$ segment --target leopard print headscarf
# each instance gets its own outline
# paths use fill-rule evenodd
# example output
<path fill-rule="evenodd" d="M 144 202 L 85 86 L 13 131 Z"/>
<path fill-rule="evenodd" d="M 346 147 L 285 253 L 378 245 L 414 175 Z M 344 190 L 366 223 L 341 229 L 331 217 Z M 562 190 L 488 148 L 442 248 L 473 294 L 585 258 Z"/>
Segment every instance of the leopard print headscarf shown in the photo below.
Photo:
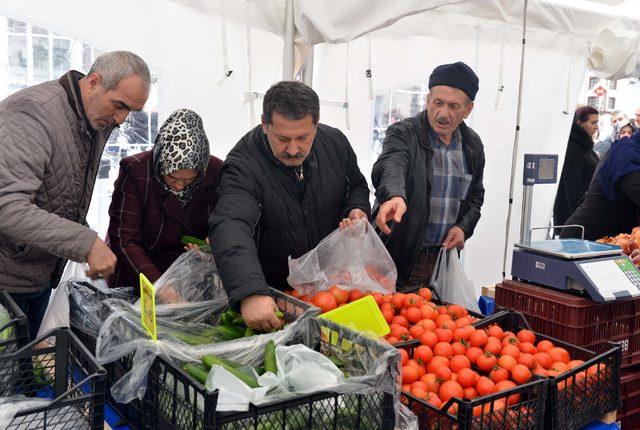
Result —
<path fill-rule="evenodd" d="M 171 114 L 163 124 L 155 140 L 154 153 L 154 167 L 156 178 L 163 186 L 167 190 L 176 196 L 184 207 L 190 201 L 194 190 L 204 178 L 210 152 L 209 143 L 204 131 L 202 119 L 197 113 L 188 109 L 179 109 Z M 163 176 L 170 174 L 181 169 L 194 169 L 198 174 L 194 182 L 180 191 L 174 191 L 163 181 Z"/>

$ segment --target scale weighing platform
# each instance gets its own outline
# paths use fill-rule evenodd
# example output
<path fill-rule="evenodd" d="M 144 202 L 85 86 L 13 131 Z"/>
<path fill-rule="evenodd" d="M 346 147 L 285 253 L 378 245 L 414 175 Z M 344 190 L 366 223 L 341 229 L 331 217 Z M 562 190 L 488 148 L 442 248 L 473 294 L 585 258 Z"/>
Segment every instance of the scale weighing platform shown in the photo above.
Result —
<path fill-rule="evenodd" d="M 516 244 L 513 253 L 512 278 L 562 290 L 572 289 L 587 292 L 594 301 L 600 302 L 626 299 L 640 296 L 640 272 L 628 257 L 622 253 L 621 247 L 578 239 L 557 239 L 553 240 L 534 241 L 529 244 Z"/>
<path fill-rule="evenodd" d="M 513 250 L 511 275 L 514 279 L 562 290 L 575 290 L 587 292 L 594 301 L 599 302 L 621 300 L 640 296 L 640 271 L 618 246 L 584 240 L 584 228 L 580 226 L 551 226 L 530 228 L 533 184 L 547 184 L 557 182 L 557 172 L 558 156 L 546 154 L 525 154 L 523 185 L 523 202 L 520 241 Z M 531 232 L 538 229 L 549 230 L 555 227 L 576 227 L 582 229 L 582 239 L 551 239 L 539 241 L 531 241 Z"/>

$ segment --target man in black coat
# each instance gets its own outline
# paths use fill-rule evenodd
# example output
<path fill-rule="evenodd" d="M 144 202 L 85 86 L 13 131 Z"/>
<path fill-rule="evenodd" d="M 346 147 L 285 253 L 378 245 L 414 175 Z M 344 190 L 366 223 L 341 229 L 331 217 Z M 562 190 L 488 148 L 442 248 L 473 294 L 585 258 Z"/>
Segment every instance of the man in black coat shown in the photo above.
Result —
<path fill-rule="evenodd" d="M 303 83 L 283 81 L 271 87 L 264 96 L 262 123 L 244 136 L 227 156 L 221 174 L 218 203 L 209 220 L 211 248 L 225 288 L 232 302 L 239 303 L 242 316 L 247 324 L 256 329 L 267 331 L 280 326 L 280 320 L 275 317 L 276 304 L 270 294 L 267 285 L 281 290 L 287 288 L 288 257 L 297 258 L 317 246 L 320 241 L 340 224 L 343 226 L 353 220 L 366 217 L 370 214 L 369 191 L 366 181 L 358 167 L 356 156 L 347 139 L 339 130 L 319 123 L 319 100 L 317 94 Z"/>
<path fill-rule="evenodd" d="M 386 236 L 383 240 L 398 268 L 398 287 L 429 282 L 440 247 L 462 249 L 466 240 L 471 236 L 480 217 L 480 212 L 484 199 L 483 174 L 485 159 L 482 143 L 478 135 L 462 122 L 473 110 L 473 101 L 478 90 L 478 77 L 465 63 L 458 62 L 439 66 L 433 72 L 429 79 L 430 92 L 427 97 L 427 109 L 414 117 L 395 123 L 387 129 L 382 151 L 372 170 L 372 179 L 376 192 L 376 223 Z M 392 226 L 386 225 L 390 221 L 394 222 Z"/>

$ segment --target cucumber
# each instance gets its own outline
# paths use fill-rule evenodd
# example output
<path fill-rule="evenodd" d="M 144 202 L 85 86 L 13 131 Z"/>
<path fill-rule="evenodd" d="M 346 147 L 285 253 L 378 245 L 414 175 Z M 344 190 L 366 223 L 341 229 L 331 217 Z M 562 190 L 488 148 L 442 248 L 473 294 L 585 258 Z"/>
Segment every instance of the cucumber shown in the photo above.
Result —
<path fill-rule="evenodd" d="M 277 311 L 275 311 L 275 313 L 276 317 L 280 319 L 284 319 L 285 316 L 283 312 L 279 310 Z"/>
<path fill-rule="evenodd" d="M 255 333 L 253 329 L 251 327 L 247 326 L 244 333 L 244 337 L 250 337 L 254 335 L 255 335 Z"/>
<path fill-rule="evenodd" d="M 193 244 L 200 247 L 207 246 L 208 246 L 207 242 L 204 240 L 202 240 L 192 236 L 182 236 L 181 241 L 184 245 Z"/>
<path fill-rule="evenodd" d="M 213 355 L 206 355 L 201 357 L 203 364 L 210 370 L 212 366 L 217 365 L 221 366 L 230 373 L 232 374 L 242 381 L 251 388 L 258 388 L 259 386 L 256 379 L 244 373 L 229 365 L 219 358 Z"/>
<path fill-rule="evenodd" d="M 265 346 L 264 359 L 264 364 L 265 372 L 271 372 L 277 375 L 278 371 L 275 353 L 275 344 L 273 340 L 269 340 Z"/>
<path fill-rule="evenodd" d="M 204 385 L 205 385 L 208 373 L 208 372 L 193 364 L 188 363 L 182 366 L 185 371 L 191 376 L 199 382 Z"/>

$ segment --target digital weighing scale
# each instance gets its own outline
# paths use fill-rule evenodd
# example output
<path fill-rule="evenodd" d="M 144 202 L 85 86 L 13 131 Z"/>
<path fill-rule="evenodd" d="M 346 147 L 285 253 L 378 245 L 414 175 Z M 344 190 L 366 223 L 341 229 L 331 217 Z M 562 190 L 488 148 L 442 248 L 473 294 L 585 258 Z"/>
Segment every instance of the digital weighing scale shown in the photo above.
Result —
<path fill-rule="evenodd" d="M 558 156 L 545 154 L 525 154 L 523 185 L 522 223 L 520 233 L 520 242 L 516 244 L 513 252 L 511 274 L 514 279 L 562 290 L 571 290 L 586 291 L 595 302 L 612 301 L 640 296 L 640 272 L 618 246 L 584 240 L 584 228 L 580 226 L 557 226 L 530 228 L 533 185 L 557 182 Z M 554 239 L 538 241 L 531 241 L 531 231 L 542 229 L 547 230 L 558 227 L 576 227 L 582 229 L 582 239 Z"/>

